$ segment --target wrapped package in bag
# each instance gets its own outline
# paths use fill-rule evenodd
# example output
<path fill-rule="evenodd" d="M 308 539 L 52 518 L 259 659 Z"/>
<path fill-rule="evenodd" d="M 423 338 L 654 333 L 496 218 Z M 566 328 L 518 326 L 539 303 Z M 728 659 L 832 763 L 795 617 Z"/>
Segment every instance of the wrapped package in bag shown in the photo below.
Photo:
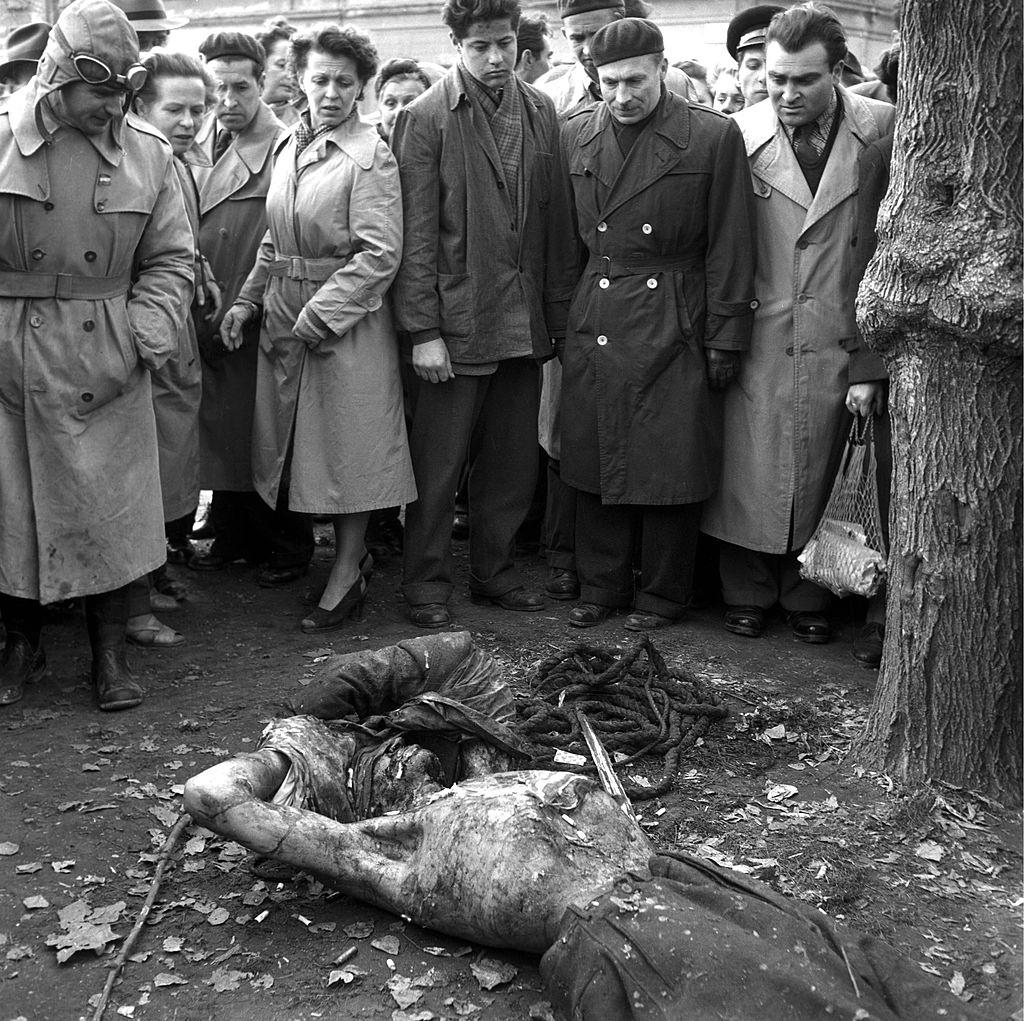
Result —
<path fill-rule="evenodd" d="M 870 597 L 876 594 L 884 584 L 887 558 L 879 507 L 877 473 L 872 424 L 869 418 L 861 425 L 857 421 L 853 425 L 828 502 L 816 530 L 799 556 L 801 577 L 830 590 L 838 596 L 855 595 Z"/>

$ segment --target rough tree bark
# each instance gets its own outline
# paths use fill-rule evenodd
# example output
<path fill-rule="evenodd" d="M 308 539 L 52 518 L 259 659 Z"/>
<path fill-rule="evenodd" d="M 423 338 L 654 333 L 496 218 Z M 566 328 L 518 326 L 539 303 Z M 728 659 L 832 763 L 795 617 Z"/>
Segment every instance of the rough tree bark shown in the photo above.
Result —
<path fill-rule="evenodd" d="M 935 779 L 1020 799 L 1022 778 L 1021 475 L 1022 470 L 1021 255 L 1022 234 L 1021 5 L 1010 0 L 904 0 L 899 101 L 891 186 L 879 219 L 879 248 L 861 287 L 857 315 L 868 344 L 884 356 L 891 376 L 894 465 L 890 574 L 886 639 L 881 673 L 867 727 L 851 753 L 855 760 L 911 782 Z"/>

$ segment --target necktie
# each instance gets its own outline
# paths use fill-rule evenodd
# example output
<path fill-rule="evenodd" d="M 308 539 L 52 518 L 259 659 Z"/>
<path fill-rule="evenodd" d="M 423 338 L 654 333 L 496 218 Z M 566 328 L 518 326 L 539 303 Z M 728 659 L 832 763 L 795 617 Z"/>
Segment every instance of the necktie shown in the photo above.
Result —
<path fill-rule="evenodd" d="M 793 132 L 793 146 L 800 166 L 809 167 L 816 166 L 820 160 L 821 154 L 811 140 L 814 124 L 799 125 Z"/>
<path fill-rule="evenodd" d="M 232 140 L 232 134 L 228 129 L 221 128 L 218 132 L 216 137 L 214 151 L 214 163 L 220 160 L 224 153 L 230 145 Z"/>

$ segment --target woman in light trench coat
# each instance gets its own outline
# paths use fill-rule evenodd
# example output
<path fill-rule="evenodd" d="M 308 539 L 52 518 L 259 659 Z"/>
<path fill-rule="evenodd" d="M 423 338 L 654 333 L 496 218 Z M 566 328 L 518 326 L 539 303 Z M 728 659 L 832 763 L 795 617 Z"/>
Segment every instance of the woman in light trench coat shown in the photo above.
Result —
<path fill-rule="evenodd" d="M 274 507 L 280 489 L 287 485 L 290 510 L 333 516 L 337 555 L 319 604 L 301 623 L 307 633 L 333 630 L 361 611 L 370 563 L 363 543 L 369 511 L 413 501 L 416 495 L 405 430 L 396 337 L 386 296 L 401 259 L 402 216 L 399 178 L 395 160 L 372 126 L 359 121 L 355 103 L 378 66 L 376 51 L 366 35 L 330 26 L 292 40 L 291 55 L 310 109 L 279 148 L 267 201 L 268 231 L 255 266 L 220 328 L 226 346 L 238 346 L 243 324 L 263 309 L 253 441 L 253 480 L 261 498 Z"/>

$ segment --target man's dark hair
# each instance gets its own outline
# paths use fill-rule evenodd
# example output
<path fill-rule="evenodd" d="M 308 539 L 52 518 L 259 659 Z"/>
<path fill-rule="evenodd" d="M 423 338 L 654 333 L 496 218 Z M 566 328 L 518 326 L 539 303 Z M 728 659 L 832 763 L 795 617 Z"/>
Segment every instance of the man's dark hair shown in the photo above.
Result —
<path fill-rule="evenodd" d="M 370 37 L 350 27 L 340 27 L 336 25 L 327 25 L 308 33 L 293 36 L 291 40 L 290 59 L 297 76 L 305 69 L 310 52 L 315 50 L 335 57 L 347 57 L 354 62 L 359 80 L 364 85 L 375 75 L 379 64 L 377 50 Z"/>
<path fill-rule="evenodd" d="M 199 79 L 208 94 L 214 89 L 214 82 L 206 68 L 196 59 L 186 54 L 156 51 L 146 56 L 143 62 L 149 72 L 142 89 L 136 94 L 147 106 L 155 99 L 158 91 L 157 85 L 160 80 L 171 78 Z"/>
<path fill-rule="evenodd" d="M 505 19 L 509 20 L 513 31 L 517 30 L 521 16 L 521 8 L 519 0 L 445 0 L 442 12 L 442 21 L 449 29 L 456 40 L 460 41 L 468 36 L 472 23 Z"/>
<path fill-rule="evenodd" d="M 298 28 L 290 23 L 284 17 L 277 17 L 266 21 L 262 30 L 255 33 L 255 37 L 261 44 L 268 55 L 279 42 L 288 42 L 298 32 Z"/>
<path fill-rule="evenodd" d="M 522 16 L 517 29 L 517 64 L 525 50 L 529 50 L 536 56 L 540 55 L 544 48 L 545 40 L 550 34 L 549 25 L 546 14 L 542 12 L 538 13 L 527 13 Z"/>
<path fill-rule="evenodd" d="M 776 42 L 789 53 L 795 53 L 815 43 L 821 43 L 825 48 L 830 69 L 842 61 L 847 51 L 847 42 L 843 28 L 837 17 L 828 7 L 812 2 L 800 4 L 774 16 L 767 29 L 766 44 Z"/>
<path fill-rule="evenodd" d="M 393 58 L 385 63 L 378 74 L 375 84 L 375 93 L 378 98 L 389 81 L 396 79 L 410 79 L 418 81 L 423 85 L 425 90 L 430 88 L 431 82 L 416 60 L 409 58 Z"/>

